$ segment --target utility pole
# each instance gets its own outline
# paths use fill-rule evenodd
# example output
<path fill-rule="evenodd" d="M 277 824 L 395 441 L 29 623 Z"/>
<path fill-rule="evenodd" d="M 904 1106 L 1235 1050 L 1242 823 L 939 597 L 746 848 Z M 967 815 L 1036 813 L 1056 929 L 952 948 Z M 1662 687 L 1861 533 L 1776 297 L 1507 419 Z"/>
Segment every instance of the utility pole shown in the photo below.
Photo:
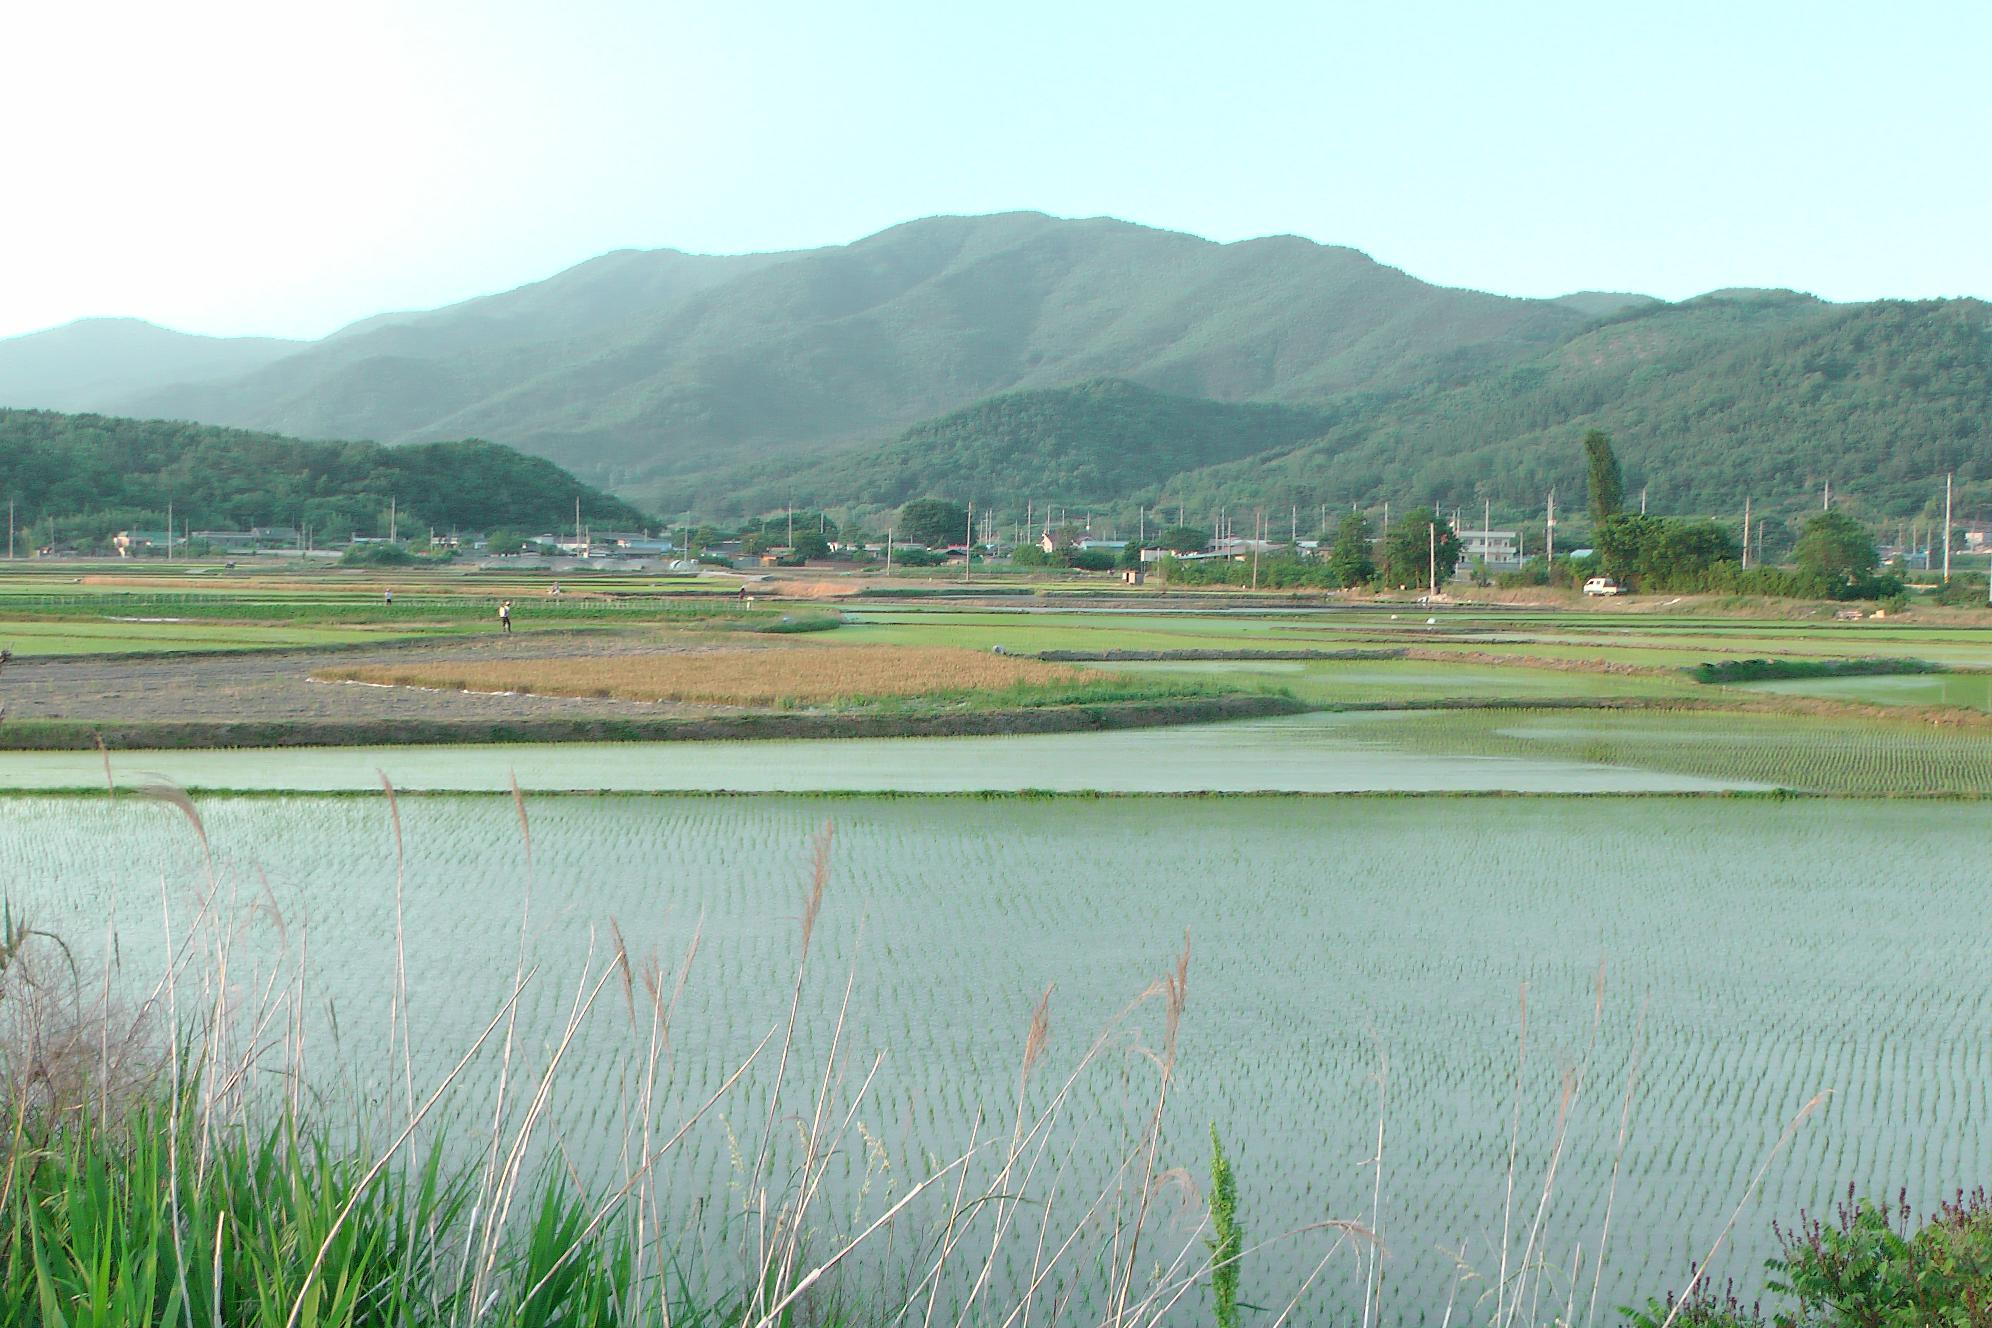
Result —
<path fill-rule="evenodd" d="M 1953 473 L 1947 473 L 1946 482 L 1943 535 L 1943 561 L 1942 580 L 1947 584 L 1950 577 L 1951 565 Z"/>
<path fill-rule="evenodd" d="M 1260 531 L 1264 524 L 1264 515 L 1262 509 L 1255 512 L 1255 536 L 1253 542 L 1252 576 L 1251 585 L 1252 590 L 1256 592 L 1259 572 L 1259 548 L 1261 541 L 1259 537 Z"/>
<path fill-rule="evenodd" d="M 974 512 L 972 500 L 967 505 L 967 528 L 964 549 L 964 585 L 970 582 L 974 541 Z"/>
<path fill-rule="evenodd" d="M 1822 495 L 1822 511 L 1830 510 L 1831 494 L 1830 479 L 1823 484 Z"/>
<path fill-rule="evenodd" d="M 167 559 L 169 563 L 173 560 L 174 524 L 173 503 L 169 500 L 167 528 Z M 10 560 L 13 555 L 12 526 L 12 505 L 10 502 Z"/>
<path fill-rule="evenodd" d="M 390 543 L 397 542 L 397 504 L 395 495 L 390 496 Z"/>
<path fill-rule="evenodd" d="M 1436 515 L 1428 527 L 1430 595 L 1435 597 L 1438 592 L 1436 573 Z"/>
<path fill-rule="evenodd" d="M 1640 514 L 1644 517 L 1647 513 L 1647 502 L 1648 486 L 1642 485 L 1640 504 Z"/>
<path fill-rule="evenodd" d="M 1746 495 L 1746 506 L 1743 525 L 1742 567 L 1747 570 L 1750 565 L 1751 505 L 1751 498 Z"/>
<path fill-rule="evenodd" d="M 577 557 L 585 557 L 586 547 L 582 541 L 581 504 L 578 495 L 575 500 L 575 528 L 576 536 L 575 540 Z"/>
<path fill-rule="evenodd" d="M 1554 530 L 1556 522 L 1555 513 L 1554 491 L 1553 488 L 1548 491 L 1547 502 L 1546 529 L 1546 562 L 1553 563 L 1554 557 Z"/>
<path fill-rule="evenodd" d="M 886 547 L 886 557 L 884 575 L 890 578 L 894 530 L 889 526 Z"/>

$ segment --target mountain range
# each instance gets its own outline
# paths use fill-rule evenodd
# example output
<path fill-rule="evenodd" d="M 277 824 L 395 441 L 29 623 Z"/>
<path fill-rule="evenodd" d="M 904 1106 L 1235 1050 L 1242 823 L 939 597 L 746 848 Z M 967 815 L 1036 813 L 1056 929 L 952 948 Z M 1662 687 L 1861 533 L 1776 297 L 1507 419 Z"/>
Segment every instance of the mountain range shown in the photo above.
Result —
<path fill-rule="evenodd" d="M 1677 303 L 1617 292 L 1525 300 L 1431 285 L 1351 250 L 1287 236 L 1224 244 L 1118 221 L 1015 214 L 918 220 L 847 245 L 785 253 L 705 257 L 668 250 L 609 253 L 533 285 L 436 310 L 371 317 L 315 342 L 190 337 L 127 320 L 92 320 L 0 342 L 0 405 L 179 419 L 315 438 L 411 442 L 478 437 L 541 455 L 653 512 L 744 514 L 788 501 L 874 508 L 927 492 L 1007 507 L 1035 500 L 1113 504 L 1468 502 L 1534 510 L 1552 485 L 1582 502 L 1577 436 L 1593 426 L 1613 432 L 1630 478 L 1679 511 L 1727 512 L 1753 493 L 1761 506 L 1798 505 L 1823 482 L 1877 514 L 1919 510 L 1945 470 L 1956 470 L 1968 495 L 1992 502 L 1992 309 L 1974 300 L 1831 304 L 1792 292 L 1732 290 Z"/>

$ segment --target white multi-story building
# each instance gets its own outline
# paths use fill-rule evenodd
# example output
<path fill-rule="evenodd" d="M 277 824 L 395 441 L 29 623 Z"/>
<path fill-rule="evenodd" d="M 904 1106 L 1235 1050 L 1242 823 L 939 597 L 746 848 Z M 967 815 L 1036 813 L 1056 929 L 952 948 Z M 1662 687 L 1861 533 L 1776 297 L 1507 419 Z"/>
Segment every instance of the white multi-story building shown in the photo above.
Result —
<path fill-rule="evenodd" d="M 1477 557 L 1489 565 L 1520 563 L 1519 540 L 1518 532 L 1511 530 L 1486 530 L 1462 529 L 1457 532 L 1463 560 L 1470 560 Z"/>

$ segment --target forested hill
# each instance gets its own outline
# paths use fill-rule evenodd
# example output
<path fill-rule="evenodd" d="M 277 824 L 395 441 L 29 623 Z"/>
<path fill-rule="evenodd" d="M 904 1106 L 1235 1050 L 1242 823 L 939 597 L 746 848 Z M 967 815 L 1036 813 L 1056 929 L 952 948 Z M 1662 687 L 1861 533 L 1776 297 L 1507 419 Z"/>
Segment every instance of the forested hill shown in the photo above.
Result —
<path fill-rule="evenodd" d="M 1788 291 L 1734 289 L 1674 304 L 1605 290 L 1528 300 L 1433 286 L 1352 250 L 1285 236 L 1223 244 L 1117 221 L 1014 214 L 917 220 L 846 245 L 790 253 L 718 257 L 649 250 L 609 254 L 515 291 L 423 313 L 381 315 L 312 344 L 212 342 L 105 323 L 0 342 L 0 407 L 56 387 L 102 414 L 165 416 L 304 437 L 367 438 L 400 445 L 471 436 L 516 446 L 647 509 L 725 518 L 757 515 L 788 500 L 875 510 L 921 492 L 1018 507 L 1032 498 L 1089 503 L 1302 507 L 1434 502 L 1539 514 L 1548 488 L 1577 503 L 1584 482 L 1575 440 L 1591 427 L 1612 433 L 1631 483 L 1663 511 L 1740 514 L 1743 497 L 1794 512 L 1828 484 L 1857 510 L 1882 518 L 1919 512 L 1955 470 L 1970 512 L 1992 514 L 1992 308 L 1975 300 L 1832 304 Z M 197 380 L 158 385 L 173 365 Z M 130 358 L 104 349 L 130 338 Z"/>
<path fill-rule="evenodd" d="M 1217 400 L 1311 401 L 1353 390 L 1451 381 L 1546 349 L 1586 324 L 1587 314 L 1559 304 L 1433 286 L 1352 250 L 1284 236 L 1226 244 L 1103 218 L 1071 220 L 1015 213 L 916 220 L 847 245 L 788 254 L 723 258 L 658 252 L 614 255 L 500 297 L 355 327 L 244 375 L 130 394 L 91 408 L 320 437 L 363 437 L 393 443 L 462 436 L 489 437 L 553 459 L 584 478 L 646 503 L 671 479 L 779 457 L 804 465 L 841 446 L 871 443 L 998 393 L 1122 376 L 1157 390 Z"/>
<path fill-rule="evenodd" d="M 1003 503 L 1032 497 L 1064 503 L 1107 503 L 1205 465 L 1286 450 L 1324 433 L 1338 417 L 1328 411 L 1268 404 L 1218 402 L 1157 392 L 1123 380 L 1102 379 L 1062 388 L 1008 393 L 918 426 L 888 444 L 843 455 L 801 469 L 760 467 L 663 492 L 664 510 L 736 505 L 747 512 L 778 507 L 792 495 L 807 494 L 810 504 L 895 505 L 926 494 L 947 493 Z"/>
<path fill-rule="evenodd" d="M 1786 292 L 1731 292 L 1633 312 L 1595 326 L 1546 354 L 1467 383 L 1370 401 L 1350 409 L 1318 439 L 1281 456 L 1182 474 L 1165 485 L 1170 502 L 1282 501 L 1377 504 L 1388 498 L 1538 510 L 1551 485 L 1572 505 L 1582 502 L 1584 469 L 1576 440 L 1590 427 L 1611 432 L 1632 494 L 1645 488 L 1661 512 L 1740 514 L 1747 495 L 1764 511 L 1816 505 L 1823 485 L 1868 516 L 1913 516 L 1940 498 L 1945 472 L 1953 471 L 1972 511 L 1992 504 L 1992 306 L 1976 300 L 1831 304 Z"/>
<path fill-rule="evenodd" d="M 384 534 L 391 500 L 402 530 L 563 529 L 573 522 L 578 498 L 584 520 L 599 526 L 630 527 L 645 525 L 644 515 L 628 504 L 584 485 L 551 462 L 476 439 L 389 447 L 367 442 L 309 442 L 273 435 L 183 423 L 0 409 L 0 499 L 12 500 L 20 524 L 96 516 L 112 527 L 161 528 L 169 500 L 176 518 L 199 528 L 306 525 L 329 536 Z"/>
<path fill-rule="evenodd" d="M 1457 382 L 1334 396 L 1312 407 L 1220 402 L 1177 396 L 1114 380 L 1000 395 L 810 466 L 745 467 L 661 490 L 665 510 L 758 513 L 786 502 L 880 508 L 928 493 L 1020 510 L 1028 500 L 1107 505 L 1338 507 L 1427 502 L 1536 514 L 1553 486 L 1567 511 L 1585 501 L 1580 436 L 1592 427 L 1611 433 L 1635 496 L 1643 489 L 1660 512 L 1740 515 L 1746 495 L 1768 515 L 1816 507 L 1823 485 L 1868 517 L 1914 516 L 1938 497 L 1946 471 L 1956 471 L 1964 511 L 1992 510 L 1992 306 L 1970 300 L 1837 305 L 1789 292 L 1736 290 L 1677 304 L 1623 307 L 1543 354 Z"/>

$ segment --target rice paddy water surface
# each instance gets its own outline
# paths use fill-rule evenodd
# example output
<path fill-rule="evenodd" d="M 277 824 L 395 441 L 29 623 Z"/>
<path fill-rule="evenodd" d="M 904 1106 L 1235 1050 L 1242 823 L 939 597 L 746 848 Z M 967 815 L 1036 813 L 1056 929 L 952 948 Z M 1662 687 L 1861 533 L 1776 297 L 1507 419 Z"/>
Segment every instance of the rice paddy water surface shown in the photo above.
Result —
<path fill-rule="evenodd" d="M 1213 1121 L 1234 1155 L 1242 1218 L 1255 1240 L 1330 1217 L 1375 1221 L 1386 1244 L 1386 1321 L 1439 1324 L 1460 1262 L 1491 1278 L 1503 1223 L 1523 986 L 1529 990 L 1513 1221 L 1539 1231 L 1545 1263 L 1565 1269 L 1584 1247 L 1572 1298 L 1582 1313 L 1618 1163 L 1599 1312 L 1677 1284 L 1709 1247 L 1788 1120 L 1818 1091 L 1834 1095 L 1775 1160 L 1717 1269 L 1755 1286 L 1771 1222 L 1856 1188 L 1929 1203 L 1979 1176 L 1992 1139 L 1992 1007 L 1983 999 L 1984 813 L 1965 804 L 1679 800 L 675 798 L 530 800 L 531 869 L 509 798 L 447 797 L 403 801 L 407 955 L 418 1080 L 434 1081 L 496 1010 L 511 975 L 530 883 L 530 955 L 543 969 L 519 1011 L 537 1050 L 555 1035 L 588 955 L 603 958 L 611 919 L 637 952 L 679 953 L 696 929 L 704 939 L 673 1028 L 669 1093 L 681 1107 L 711 1088 L 784 1012 L 813 832 L 834 824 L 833 870 L 804 1010 L 810 1051 L 822 1050 L 847 975 L 855 986 L 845 1051 L 859 1070 L 885 1056 L 835 1179 L 838 1211 L 878 1210 L 923 1164 L 966 1143 L 978 1112 L 1004 1123 L 1031 1006 L 1051 982 L 1051 1080 L 1190 937 L 1189 1000 L 1165 1162 L 1201 1176 Z M 288 797 L 203 802 L 221 892 L 246 921 L 236 962 L 247 976 L 279 913 L 293 947 L 308 938 L 313 981 L 338 1031 L 313 1056 L 372 1103 L 399 1092 L 384 1033 L 394 957 L 396 862 L 383 799 Z M 0 799 L 0 869 L 35 917 L 88 952 L 113 936 L 135 983 L 156 972 L 162 892 L 183 926 L 207 871 L 185 818 L 153 799 Z M 1065 1170 L 1073 1191 L 1108 1167 L 1143 1096 L 1162 1015 L 1151 1006 L 1075 1093 Z M 555 1118 L 576 1166 L 607 1169 L 635 1049 L 616 1012 L 569 1051 Z M 688 1238 L 739 1197 L 739 1143 L 765 1104 L 750 1085 L 674 1159 L 671 1186 Z M 1282 1304 L 1326 1246 L 1319 1233 L 1256 1252 L 1244 1267 L 1247 1302 Z M 1317 1283 L 1312 1322 L 1355 1295 L 1346 1254 Z M 1371 1211 L 1379 1119 L 1384 1124 L 1380 1206 Z M 1560 1155 L 1555 1124 L 1565 1089 L 1575 1094 Z M 1632 1122 L 1620 1155 L 1620 1103 L 1631 1079 Z"/>

